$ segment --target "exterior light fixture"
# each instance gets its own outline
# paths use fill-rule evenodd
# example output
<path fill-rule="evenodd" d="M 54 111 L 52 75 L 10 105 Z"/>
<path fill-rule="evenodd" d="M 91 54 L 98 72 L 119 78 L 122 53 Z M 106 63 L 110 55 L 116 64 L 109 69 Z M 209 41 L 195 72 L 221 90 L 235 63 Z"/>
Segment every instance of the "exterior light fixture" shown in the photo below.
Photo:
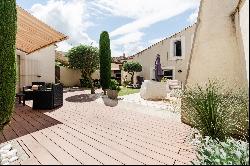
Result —
<path fill-rule="evenodd" d="M 182 70 L 178 70 L 178 73 L 182 73 Z"/>

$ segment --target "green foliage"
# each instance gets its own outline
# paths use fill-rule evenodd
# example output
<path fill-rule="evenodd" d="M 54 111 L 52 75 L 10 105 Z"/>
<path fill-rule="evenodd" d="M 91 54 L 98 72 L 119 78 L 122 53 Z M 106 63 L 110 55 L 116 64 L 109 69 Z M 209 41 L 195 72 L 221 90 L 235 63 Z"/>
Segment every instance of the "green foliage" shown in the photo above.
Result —
<path fill-rule="evenodd" d="M 245 135 L 247 128 L 247 123 L 248 115 L 247 117 L 248 107 L 248 98 L 246 94 L 241 91 L 236 91 L 225 88 L 214 82 L 210 82 L 204 87 L 198 86 L 195 88 L 189 88 L 185 91 L 183 96 L 182 101 L 183 110 L 188 117 L 191 122 L 191 124 L 199 130 L 203 137 L 208 136 L 214 139 L 225 140 L 226 137 L 234 133 Z"/>
<path fill-rule="evenodd" d="M 123 96 L 133 94 L 141 92 L 140 91 L 140 89 L 136 89 L 124 87 L 121 87 L 121 91 L 120 89 L 118 96 Z"/>
<path fill-rule="evenodd" d="M 82 78 L 86 79 L 86 78 L 91 82 L 91 86 L 93 89 L 93 85 L 91 76 L 98 68 L 99 70 L 99 57 L 98 48 L 97 48 L 90 46 L 84 45 L 80 45 L 76 47 L 75 47 L 70 50 L 69 51 L 66 56 L 68 57 L 69 65 L 70 68 L 77 69 L 81 70 L 82 76 Z"/>
<path fill-rule="evenodd" d="M 99 58 L 98 49 L 95 47 L 84 45 L 78 45 L 80 46 L 73 47 L 66 55 L 68 58 L 70 68 L 77 69 L 81 70 L 83 76 L 89 76 L 93 73 L 98 69 L 99 69 Z"/>
<path fill-rule="evenodd" d="M 136 62 L 127 62 L 123 64 L 123 69 L 124 71 L 129 73 L 131 76 L 131 80 L 133 85 L 134 77 L 134 73 L 137 72 L 141 72 L 142 70 L 142 65 L 140 63 Z"/>
<path fill-rule="evenodd" d="M 208 137 L 206 137 L 202 142 L 202 143 L 198 150 L 198 161 L 194 161 L 193 164 L 198 165 L 248 165 L 249 163 L 249 145 L 247 142 L 239 141 L 236 140 L 231 138 L 226 139 L 225 142 L 221 142 L 217 140 L 212 139 Z"/>
<path fill-rule="evenodd" d="M 60 60 L 55 60 L 55 66 L 62 67 L 68 67 L 69 66 L 68 62 L 67 62 Z"/>
<path fill-rule="evenodd" d="M 110 89 L 111 90 L 115 90 L 120 91 L 121 89 L 118 82 L 116 80 L 112 79 L 110 82 L 109 90 Z"/>
<path fill-rule="evenodd" d="M 126 87 L 130 84 L 130 81 L 123 81 L 123 86 Z"/>
<path fill-rule="evenodd" d="M 110 84 L 111 78 L 111 56 L 110 41 L 108 32 L 104 31 L 105 32 L 102 32 L 100 36 L 99 47 L 100 65 L 100 82 L 103 89 L 108 89 Z"/>
<path fill-rule="evenodd" d="M 9 122 L 14 108 L 15 91 L 16 85 L 16 61 L 15 56 L 16 58 L 15 52 L 16 46 L 15 48 L 16 40 L 16 33 L 17 27 L 16 23 L 17 19 L 16 8 L 16 1 L 12 0 L 1 0 L 0 3 L 0 131 L 2 130 L 5 125 Z"/>
<path fill-rule="evenodd" d="M 88 88 L 92 88 L 92 83 L 89 79 L 89 78 L 84 77 L 80 79 L 80 83 L 81 87 Z"/>
<path fill-rule="evenodd" d="M 130 73 L 133 72 L 141 72 L 142 70 L 142 65 L 141 67 L 140 63 L 136 62 L 126 62 L 125 64 L 124 62 L 123 69 L 123 70 Z"/>
<path fill-rule="evenodd" d="M 161 82 L 168 82 L 166 81 L 170 80 L 172 79 L 168 79 L 165 75 L 161 80 Z"/>

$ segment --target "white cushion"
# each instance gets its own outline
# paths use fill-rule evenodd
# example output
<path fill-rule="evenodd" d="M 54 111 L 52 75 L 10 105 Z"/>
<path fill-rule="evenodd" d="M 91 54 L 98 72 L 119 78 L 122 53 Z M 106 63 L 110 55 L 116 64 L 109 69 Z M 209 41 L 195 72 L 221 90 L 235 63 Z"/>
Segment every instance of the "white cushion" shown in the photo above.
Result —
<path fill-rule="evenodd" d="M 33 85 L 32 88 L 32 90 L 38 90 L 39 85 L 38 87 L 38 85 Z"/>

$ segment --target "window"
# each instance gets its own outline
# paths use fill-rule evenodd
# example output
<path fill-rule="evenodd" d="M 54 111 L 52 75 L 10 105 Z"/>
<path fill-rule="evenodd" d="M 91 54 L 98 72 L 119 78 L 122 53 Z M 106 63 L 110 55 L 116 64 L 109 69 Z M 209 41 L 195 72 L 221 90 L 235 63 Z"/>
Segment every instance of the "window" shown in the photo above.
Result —
<path fill-rule="evenodd" d="M 121 70 L 114 70 L 114 74 L 120 74 L 121 72 Z"/>
<path fill-rule="evenodd" d="M 169 79 L 173 80 L 174 79 L 173 76 L 173 70 L 172 69 L 170 70 L 164 70 L 164 78 L 165 76 L 168 80 Z"/>
<path fill-rule="evenodd" d="M 174 42 L 174 46 L 175 56 L 180 57 L 182 56 L 182 45 L 180 40 Z"/>
<path fill-rule="evenodd" d="M 116 78 L 121 78 L 121 74 L 116 74 Z"/>

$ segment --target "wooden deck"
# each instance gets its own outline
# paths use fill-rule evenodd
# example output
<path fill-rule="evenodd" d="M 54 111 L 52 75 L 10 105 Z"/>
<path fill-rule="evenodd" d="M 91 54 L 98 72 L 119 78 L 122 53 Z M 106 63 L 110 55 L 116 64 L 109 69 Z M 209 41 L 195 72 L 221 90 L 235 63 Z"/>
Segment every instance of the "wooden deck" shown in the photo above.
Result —
<path fill-rule="evenodd" d="M 194 152 L 189 144 L 185 143 L 187 138 L 190 134 L 190 127 L 170 119 L 165 119 L 140 113 L 133 110 L 127 111 L 113 107 L 108 107 L 95 102 L 69 102 L 65 100 L 64 106 L 56 110 L 46 111 L 32 110 L 29 106 L 16 105 L 16 110 L 10 125 L 8 125 L 0 136 L 0 143 L 15 139 L 28 155 L 29 159 L 17 164 L 67 164 L 98 165 L 103 164 L 116 165 L 127 164 L 142 165 L 149 164 L 158 165 L 189 164 L 195 157 Z M 64 94 L 65 98 L 79 94 L 81 92 L 72 92 Z"/>

